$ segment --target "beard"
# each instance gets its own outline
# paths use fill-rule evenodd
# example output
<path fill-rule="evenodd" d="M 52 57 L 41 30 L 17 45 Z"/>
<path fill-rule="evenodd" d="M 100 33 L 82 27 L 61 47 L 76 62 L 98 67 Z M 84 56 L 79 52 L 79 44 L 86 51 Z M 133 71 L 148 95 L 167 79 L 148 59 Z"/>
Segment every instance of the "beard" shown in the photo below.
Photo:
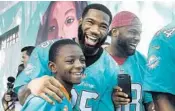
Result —
<path fill-rule="evenodd" d="M 116 48 L 122 50 L 120 51 L 123 52 L 124 55 L 128 57 L 129 56 L 131 56 L 135 53 L 136 49 L 131 49 L 129 45 L 130 40 L 125 40 L 119 39 L 117 40 L 117 44 Z M 118 47 L 119 47 L 120 48 L 118 48 Z"/>
<path fill-rule="evenodd" d="M 82 27 L 82 25 L 79 25 L 78 30 L 78 35 L 79 43 L 83 51 L 85 56 L 92 56 L 96 55 L 99 49 L 105 41 L 107 37 L 107 35 L 98 41 L 98 43 L 94 46 L 92 46 L 86 45 L 85 40 L 85 35 L 87 35 L 83 32 Z"/>

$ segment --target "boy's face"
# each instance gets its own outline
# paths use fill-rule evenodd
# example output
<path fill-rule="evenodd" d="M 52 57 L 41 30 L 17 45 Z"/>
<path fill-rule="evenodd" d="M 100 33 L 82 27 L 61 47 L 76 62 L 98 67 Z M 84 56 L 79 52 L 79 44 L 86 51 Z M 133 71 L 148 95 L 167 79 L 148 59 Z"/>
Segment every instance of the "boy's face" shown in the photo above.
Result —
<path fill-rule="evenodd" d="M 85 65 L 85 58 L 82 51 L 79 46 L 73 45 L 64 45 L 64 46 L 60 48 L 59 52 L 56 58 L 56 64 L 55 62 L 56 72 L 56 79 L 59 79 L 61 81 L 72 84 L 79 84 L 81 82 L 82 72 L 84 71 Z"/>

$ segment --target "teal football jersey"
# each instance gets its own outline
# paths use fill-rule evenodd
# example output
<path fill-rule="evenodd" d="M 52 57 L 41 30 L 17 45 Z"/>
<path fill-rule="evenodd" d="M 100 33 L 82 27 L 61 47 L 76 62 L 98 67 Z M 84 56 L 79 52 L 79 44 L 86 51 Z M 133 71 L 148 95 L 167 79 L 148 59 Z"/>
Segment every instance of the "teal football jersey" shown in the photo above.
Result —
<path fill-rule="evenodd" d="M 85 77 L 79 85 L 75 85 L 73 90 L 72 91 L 72 96 L 73 110 L 76 111 L 80 111 L 78 110 L 85 111 L 112 111 L 115 109 L 114 108 L 111 96 L 113 88 L 117 83 L 117 76 L 119 69 L 118 65 L 115 62 L 111 56 L 105 51 L 104 50 L 101 56 L 96 62 L 85 69 Z M 44 43 L 34 49 L 34 51 L 31 56 L 26 68 L 24 70 L 18 77 L 15 82 L 15 92 L 18 92 L 22 86 L 30 82 L 32 79 L 40 77 L 44 75 L 46 75 L 53 76 L 50 71 L 48 67 L 48 55 L 50 47 L 54 41 L 48 41 Z"/>
<path fill-rule="evenodd" d="M 70 101 L 69 101 L 64 97 L 62 102 L 60 103 L 56 102 L 58 101 L 53 101 L 56 103 L 53 105 L 51 104 L 39 97 L 33 95 L 29 95 L 26 101 L 21 110 L 22 111 L 72 111 L 72 107 L 70 103 Z"/>
<path fill-rule="evenodd" d="M 175 23 L 173 23 L 168 25 L 156 33 L 151 42 L 149 47 L 147 64 L 147 68 L 150 73 L 145 77 L 144 90 L 147 91 L 159 92 L 168 93 L 175 95 L 175 54 Z"/>
<path fill-rule="evenodd" d="M 117 111 L 144 111 L 144 107 L 143 104 L 146 103 L 152 102 L 152 95 L 150 93 L 146 92 L 143 91 L 143 87 L 142 87 L 144 79 L 144 75 L 148 74 L 147 73 L 146 68 L 146 60 L 144 56 L 137 51 L 136 51 L 134 55 L 128 57 L 125 62 L 121 65 L 120 66 L 121 73 L 128 74 L 132 77 L 131 78 L 132 86 L 131 84 L 132 90 L 132 102 L 130 104 L 117 108 Z"/>
<path fill-rule="evenodd" d="M 111 99 L 112 97 L 111 96 L 113 89 L 116 85 L 117 80 L 116 80 L 118 72 L 118 67 L 115 62 L 106 51 L 103 51 L 103 53 L 99 59 L 93 64 L 86 68 L 85 73 L 86 76 L 85 77 L 82 82 L 78 85 L 74 86 L 74 88 L 72 91 L 73 97 L 77 97 L 76 98 L 72 98 L 72 102 L 74 106 L 73 109 L 75 111 L 114 111 L 114 107 Z"/>

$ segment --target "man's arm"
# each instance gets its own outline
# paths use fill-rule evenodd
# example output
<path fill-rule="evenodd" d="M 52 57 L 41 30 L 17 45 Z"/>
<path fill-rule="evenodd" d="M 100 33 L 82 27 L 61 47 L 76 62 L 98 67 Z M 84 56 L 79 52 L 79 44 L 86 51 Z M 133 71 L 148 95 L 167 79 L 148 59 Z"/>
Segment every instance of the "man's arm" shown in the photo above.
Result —
<path fill-rule="evenodd" d="M 175 111 L 175 96 L 171 94 L 165 93 L 156 92 L 152 92 L 153 97 L 155 105 L 155 107 L 156 111 Z"/>
<path fill-rule="evenodd" d="M 34 79 L 27 85 L 22 86 L 18 92 L 18 97 L 21 105 L 22 103 L 22 106 L 25 102 L 27 98 L 31 93 L 37 96 L 39 96 L 44 99 L 48 102 L 52 104 L 54 104 L 52 100 L 48 97 L 48 95 L 52 97 L 58 101 L 59 102 L 61 102 L 63 97 L 63 95 L 60 89 L 59 89 L 61 86 L 59 82 L 53 77 L 49 76 L 45 76 L 38 78 Z"/>

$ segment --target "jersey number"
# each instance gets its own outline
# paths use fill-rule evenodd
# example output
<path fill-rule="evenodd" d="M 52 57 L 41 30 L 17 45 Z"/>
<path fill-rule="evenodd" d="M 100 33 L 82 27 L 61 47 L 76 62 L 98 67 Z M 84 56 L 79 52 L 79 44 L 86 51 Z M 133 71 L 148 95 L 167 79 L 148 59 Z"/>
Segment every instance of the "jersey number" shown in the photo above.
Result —
<path fill-rule="evenodd" d="M 141 106 L 139 102 L 141 99 L 142 95 L 141 91 L 142 93 L 141 85 L 139 84 L 132 84 L 132 91 L 136 91 L 136 98 L 132 98 L 132 102 L 130 104 L 126 105 L 123 107 L 118 108 L 116 111 L 130 111 L 131 104 L 135 105 L 135 109 L 134 107 L 135 111 L 140 111 L 141 110 Z"/>
<path fill-rule="evenodd" d="M 78 102 L 77 99 L 80 100 L 80 107 L 79 105 L 80 111 L 92 111 L 92 108 L 87 105 L 88 101 L 89 100 L 94 99 L 94 100 L 98 98 L 98 94 L 94 92 L 92 92 L 82 91 L 82 92 L 81 96 L 78 95 L 75 89 L 72 89 L 71 92 L 72 96 L 73 94 L 72 100 L 72 104 L 74 107 L 77 103 L 75 102 Z"/>
<path fill-rule="evenodd" d="M 172 36 L 171 35 L 175 32 L 175 28 L 174 28 L 167 30 L 162 33 L 166 34 L 167 39 L 168 38 Z"/>

